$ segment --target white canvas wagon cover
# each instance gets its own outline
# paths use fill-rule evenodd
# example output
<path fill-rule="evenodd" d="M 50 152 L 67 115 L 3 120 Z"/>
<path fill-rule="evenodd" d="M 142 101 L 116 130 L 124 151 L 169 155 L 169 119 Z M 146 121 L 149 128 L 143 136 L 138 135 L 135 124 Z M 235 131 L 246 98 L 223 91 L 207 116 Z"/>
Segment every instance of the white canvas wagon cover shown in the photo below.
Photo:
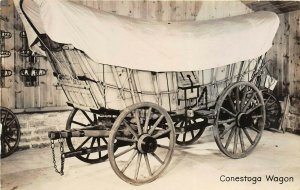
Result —
<path fill-rule="evenodd" d="M 279 22 L 277 15 L 271 12 L 258 12 L 221 19 L 205 21 L 169 22 L 161 22 L 147 21 L 120 16 L 90 8 L 76 3 L 60 0 L 25 0 L 23 4 L 23 9 L 40 33 L 45 33 L 54 41 L 66 44 L 72 44 L 74 47 L 83 51 L 96 62 L 111 65 L 125 67 L 133 69 L 154 71 L 158 72 L 171 71 L 183 71 L 202 70 L 222 66 L 244 60 L 255 58 L 267 52 L 272 45 L 272 41 L 278 28 Z M 37 37 L 28 23 L 25 18 L 21 15 L 29 40 L 30 46 Z M 17 9 L 20 13 L 19 0 L 15 0 Z"/>

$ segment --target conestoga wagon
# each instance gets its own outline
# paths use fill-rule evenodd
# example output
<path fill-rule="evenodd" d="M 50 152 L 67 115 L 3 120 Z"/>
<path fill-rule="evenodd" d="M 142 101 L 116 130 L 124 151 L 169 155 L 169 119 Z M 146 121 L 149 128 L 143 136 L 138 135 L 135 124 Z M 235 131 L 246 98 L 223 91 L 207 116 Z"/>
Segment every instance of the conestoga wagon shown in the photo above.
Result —
<path fill-rule="evenodd" d="M 63 90 L 68 100 L 67 104 L 74 108 L 68 119 L 66 130 L 48 132 L 54 153 L 54 140 L 60 141 L 61 158 L 62 164 L 59 170 L 54 159 L 55 171 L 63 174 L 64 158 L 75 157 L 87 163 L 99 163 L 108 159 L 115 173 L 126 182 L 137 185 L 153 181 L 166 169 L 170 162 L 173 154 L 175 143 L 181 145 L 189 145 L 195 142 L 202 134 L 205 128 L 212 125 L 215 140 L 220 150 L 230 158 L 243 158 L 251 153 L 261 138 L 266 118 L 264 98 L 261 91 L 265 79 L 264 75 L 266 63 L 264 55 L 272 45 L 272 41 L 279 24 L 279 20 L 275 13 L 261 12 L 209 21 L 177 22 L 160 22 L 146 21 L 119 16 L 93 9 L 71 2 L 56 0 L 38 0 L 26 1 L 15 0 L 15 4 L 25 27 L 30 47 L 35 54 L 47 56 L 59 85 Z M 69 152 L 64 151 L 63 140 L 68 144 Z"/>

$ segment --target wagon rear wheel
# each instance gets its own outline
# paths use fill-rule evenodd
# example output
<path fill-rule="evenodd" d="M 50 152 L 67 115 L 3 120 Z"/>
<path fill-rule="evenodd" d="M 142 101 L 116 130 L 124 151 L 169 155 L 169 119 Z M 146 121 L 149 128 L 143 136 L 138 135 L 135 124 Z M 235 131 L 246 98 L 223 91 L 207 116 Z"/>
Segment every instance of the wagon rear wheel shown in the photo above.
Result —
<path fill-rule="evenodd" d="M 109 140 L 108 151 L 110 163 L 115 173 L 123 180 L 134 185 L 138 185 L 150 182 L 158 178 L 170 163 L 174 148 L 175 140 L 175 132 L 172 120 L 166 110 L 156 104 L 150 103 L 137 103 L 123 110 L 123 111 L 115 121 L 110 133 Z M 115 152 L 113 151 L 116 144 L 118 145 L 119 149 Z M 118 142 L 115 144 L 115 139 Z"/>
<path fill-rule="evenodd" d="M 107 137 L 70 137 L 66 139 L 67 144 L 70 151 L 75 151 L 79 150 L 83 148 L 91 148 L 95 147 L 99 148 L 100 152 L 95 152 L 83 155 L 77 155 L 76 157 L 80 160 L 84 162 L 91 163 L 91 164 L 98 163 L 105 161 L 108 157 L 107 150 L 108 141 Z M 97 115 L 77 109 L 74 109 L 70 114 L 68 119 L 67 121 L 66 128 L 67 130 L 74 129 L 78 129 L 87 128 L 93 126 L 98 122 Z"/>
<path fill-rule="evenodd" d="M 8 109 L 4 107 L 0 107 L 1 115 L 1 122 L 2 126 L 1 135 L 1 158 L 4 158 L 10 155 L 15 152 L 18 146 L 20 139 L 21 134 L 20 129 L 20 125 L 18 120 L 16 116 L 13 112 Z"/>
<path fill-rule="evenodd" d="M 278 128 L 280 122 L 279 121 L 281 117 L 281 107 L 280 103 L 272 91 L 268 89 L 264 89 L 263 91 L 262 89 L 262 93 L 265 105 L 266 113 L 266 124 L 265 129 L 272 128 Z"/>
<path fill-rule="evenodd" d="M 265 112 L 264 101 L 261 93 L 258 88 L 251 83 L 247 82 L 237 82 L 230 86 L 221 94 L 219 99 L 216 105 L 216 109 L 217 113 L 214 128 L 214 137 L 217 144 L 220 150 L 226 155 L 232 158 L 241 158 L 245 157 L 251 153 L 258 143 L 262 135 L 263 129 L 264 129 L 266 113 Z"/>

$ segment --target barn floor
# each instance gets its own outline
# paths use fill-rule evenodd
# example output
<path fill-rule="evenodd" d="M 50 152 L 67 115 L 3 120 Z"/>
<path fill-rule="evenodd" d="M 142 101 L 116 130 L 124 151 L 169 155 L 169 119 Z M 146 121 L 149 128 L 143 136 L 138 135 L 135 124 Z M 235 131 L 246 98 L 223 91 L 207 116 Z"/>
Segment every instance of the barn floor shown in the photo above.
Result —
<path fill-rule="evenodd" d="M 262 140 L 254 152 L 246 158 L 237 160 L 230 159 L 222 155 L 218 149 L 214 141 L 210 131 L 207 131 L 205 136 L 200 139 L 197 144 L 190 146 L 184 148 L 177 146 L 171 163 L 164 175 L 152 183 L 136 187 L 128 184 L 119 179 L 112 170 L 108 161 L 100 164 L 90 165 L 73 158 L 66 160 L 65 175 L 62 177 L 55 173 L 52 164 L 52 156 L 49 148 L 35 149 L 17 152 L 7 158 L 1 160 L 1 190 L 47 190 L 51 189 L 60 190 L 95 189 L 107 190 L 120 189 L 124 190 L 131 189 L 137 189 L 141 190 L 152 189 L 167 189 L 178 190 L 187 189 L 191 190 L 208 189 L 228 189 L 232 190 L 237 189 L 267 189 L 300 190 L 300 136 L 288 133 L 282 134 L 265 131 Z M 247 176 L 253 179 L 249 182 L 223 182 L 219 180 L 222 175 L 229 177 L 242 177 Z M 266 175 L 273 175 L 279 177 L 286 177 L 287 182 L 271 182 L 266 180 Z M 254 182 L 254 177 L 261 177 L 261 181 Z"/>

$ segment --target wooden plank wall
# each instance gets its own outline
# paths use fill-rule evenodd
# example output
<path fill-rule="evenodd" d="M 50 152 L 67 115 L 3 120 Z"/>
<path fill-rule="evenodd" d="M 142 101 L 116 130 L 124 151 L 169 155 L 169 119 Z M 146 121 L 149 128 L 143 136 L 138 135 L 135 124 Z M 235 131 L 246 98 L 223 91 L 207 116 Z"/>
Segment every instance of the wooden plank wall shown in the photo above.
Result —
<path fill-rule="evenodd" d="M 7 21 L 1 20 L 1 30 L 7 31 L 12 34 L 12 38 L 4 40 L 4 48 L 12 53 L 9 58 L 1 58 L 1 65 L 2 69 L 8 69 L 13 71 L 13 76 L 2 78 L 3 85 L 1 88 L 1 105 L 9 108 L 16 112 L 24 112 L 32 110 L 35 111 L 43 111 L 52 110 L 54 106 L 58 109 L 66 109 L 65 104 L 65 98 L 62 90 L 57 90 L 56 85 L 56 80 L 53 76 L 51 67 L 45 58 L 40 58 L 38 64 L 31 64 L 28 58 L 20 56 L 19 50 L 28 49 L 26 39 L 20 37 L 20 33 L 24 30 L 21 20 L 14 7 L 13 0 L 6 0 L 1 2 L 1 18 L 7 18 Z M 47 75 L 39 77 L 39 85 L 34 87 L 25 87 L 24 82 L 24 77 L 20 76 L 20 70 L 26 68 L 30 67 L 30 66 L 47 70 Z"/>
<path fill-rule="evenodd" d="M 156 1 L 158 0 L 150 1 L 143 0 L 133 1 L 118 1 L 96 0 L 70 0 L 84 5 L 108 12 L 120 15 L 136 18 L 148 20 L 165 21 L 171 21 L 198 20 L 204 20 L 220 18 L 231 16 L 239 15 L 251 12 L 253 11 L 239 1 L 172 1 Z"/>
<path fill-rule="evenodd" d="M 271 65 L 270 63 L 268 67 L 273 76 L 278 80 L 278 84 L 274 92 L 280 97 L 286 96 L 288 93 L 291 97 L 300 98 L 300 10 L 295 11 L 279 15 L 280 21 L 280 25 L 274 40 L 273 42 L 273 46 L 267 55 L 267 59 L 271 60 Z"/>
<path fill-rule="evenodd" d="M 56 109 L 56 110 L 65 109 L 65 98 L 63 92 L 56 87 L 56 81 L 52 74 L 50 66 L 46 59 L 41 59 L 36 67 L 48 70 L 47 75 L 40 78 L 40 85 L 36 87 L 24 87 L 22 78 L 19 74 L 21 69 L 30 66 L 27 59 L 21 57 L 18 52 L 22 47 L 23 43 L 19 35 L 23 28 L 21 21 L 13 6 L 13 0 L 4 0 L 1 6 L 1 16 L 8 17 L 8 22 L 1 21 L 1 30 L 5 30 L 10 31 L 14 37 L 6 41 L 6 48 L 10 49 L 12 55 L 11 58 L 1 59 L 1 64 L 4 68 L 13 70 L 13 76 L 9 77 L 5 79 L 5 86 L 1 90 L 1 105 L 11 108 L 18 112 L 29 111 L 44 111 Z M 85 5 L 109 12 L 121 15 L 149 20 L 166 21 L 203 20 L 219 18 L 252 12 L 249 8 L 239 1 L 180 1 L 110 1 L 72 0 Z"/>

